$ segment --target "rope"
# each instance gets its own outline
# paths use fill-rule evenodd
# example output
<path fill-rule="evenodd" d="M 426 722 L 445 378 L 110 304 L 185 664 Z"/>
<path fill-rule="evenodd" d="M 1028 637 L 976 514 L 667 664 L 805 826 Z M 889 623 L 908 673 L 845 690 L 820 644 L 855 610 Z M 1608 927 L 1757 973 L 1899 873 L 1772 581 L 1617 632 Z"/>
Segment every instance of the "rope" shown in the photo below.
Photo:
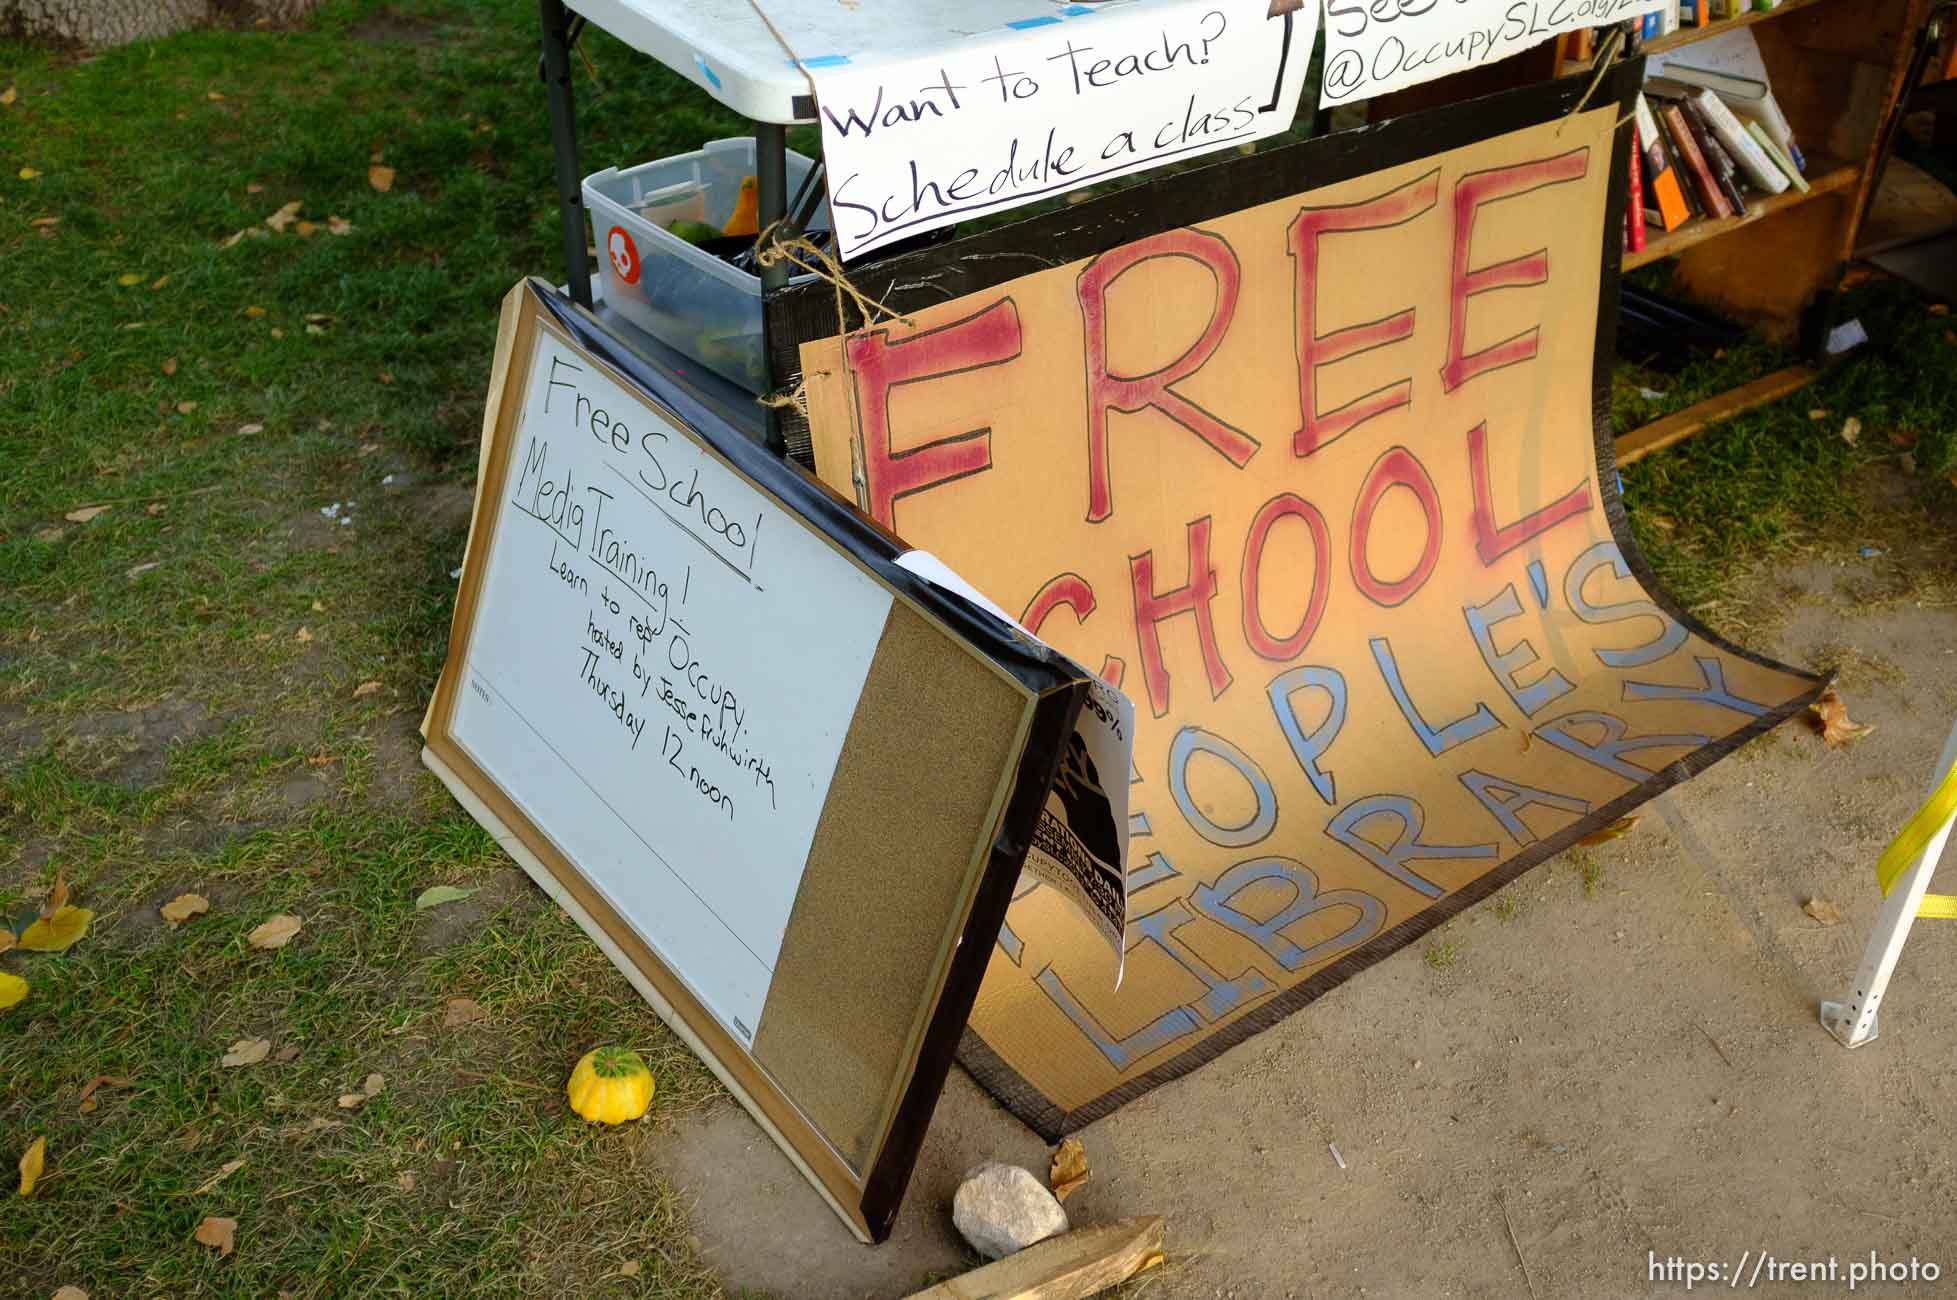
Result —
<path fill-rule="evenodd" d="M 1582 111 L 1599 88 L 1620 51 L 1625 39 L 1623 27 L 1613 27 L 1607 35 L 1595 61 L 1593 74 L 1581 97 L 1559 125 L 1556 133 L 1560 135 L 1570 120 Z"/>
<path fill-rule="evenodd" d="M 777 234 L 785 219 L 778 219 L 758 234 L 754 262 L 763 269 L 785 262 L 832 284 L 839 337 L 852 332 L 845 300 L 853 303 L 864 324 L 859 328 L 868 328 L 888 319 L 909 326 L 915 322 L 857 289 L 832 255 L 800 233 L 783 238 Z M 774 409 L 795 408 L 806 420 L 808 413 L 806 392 L 807 376 L 787 393 L 774 392 L 755 399 L 763 405 Z"/>

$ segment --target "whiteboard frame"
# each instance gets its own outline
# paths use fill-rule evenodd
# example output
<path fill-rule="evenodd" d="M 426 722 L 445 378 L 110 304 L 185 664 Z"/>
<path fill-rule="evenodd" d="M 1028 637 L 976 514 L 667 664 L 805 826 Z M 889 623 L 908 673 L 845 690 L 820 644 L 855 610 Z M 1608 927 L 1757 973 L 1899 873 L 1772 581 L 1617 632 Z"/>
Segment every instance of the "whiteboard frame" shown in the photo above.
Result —
<path fill-rule="evenodd" d="M 730 426 L 715 431 L 652 391 L 642 364 L 612 343 L 603 326 L 538 280 L 514 288 L 504 301 L 487 406 L 471 530 L 444 666 L 423 723 L 423 762 L 543 889 L 578 922 L 660 1016 L 721 1080 L 862 1242 L 875 1243 L 888 1235 L 1004 915 L 1037 816 L 1087 689 L 1087 679 L 1053 652 L 1029 645 L 893 565 L 903 548 L 798 470 L 769 456 Z M 878 1138 L 859 1173 L 581 871 L 457 741 L 453 727 L 494 540 L 500 526 L 524 391 L 546 335 L 586 359 L 859 569 L 1022 696 L 1010 763 L 992 793 L 989 834 L 979 837 L 965 866 L 959 909 L 935 958 L 935 978 L 912 1021 L 903 1068 L 888 1089 Z"/>

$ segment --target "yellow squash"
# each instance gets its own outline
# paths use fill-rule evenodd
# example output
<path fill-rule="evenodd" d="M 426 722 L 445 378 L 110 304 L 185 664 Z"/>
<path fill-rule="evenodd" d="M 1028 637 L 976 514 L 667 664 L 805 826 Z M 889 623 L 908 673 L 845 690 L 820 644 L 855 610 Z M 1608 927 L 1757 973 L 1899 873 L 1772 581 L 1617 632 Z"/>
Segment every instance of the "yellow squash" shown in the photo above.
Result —
<path fill-rule="evenodd" d="M 614 1047 L 600 1047 L 587 1053 L 576 1065 L 566 1088 L 571 1108 L 584 1119 L 607 1124 L 618 1124 L 643 1118 L 648 1111 L 655 1089 L 654 1081 L 642 1058 L 631 1050 Z"/>

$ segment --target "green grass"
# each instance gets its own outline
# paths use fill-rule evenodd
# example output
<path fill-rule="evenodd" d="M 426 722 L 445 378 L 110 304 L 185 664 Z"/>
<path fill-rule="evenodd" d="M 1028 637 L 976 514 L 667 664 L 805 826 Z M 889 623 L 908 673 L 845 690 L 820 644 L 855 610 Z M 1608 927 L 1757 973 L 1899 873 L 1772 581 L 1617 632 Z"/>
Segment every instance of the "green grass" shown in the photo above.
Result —
<path fill-rule="evenodd" d="M 651 1163 L 657 1130 L 716 1094 L 712 1080 L 574 926 L 522 879 L 418 765 L 413 728 L 444 651 L 499 298 L 519 277 L 559 265 L 553 170 L 527 0 L 331 0 L 304 30 L 195 34 L 78 59 L 0 44 L 0 208 L 0 915 L 29 914 L 59 870 L 98 919 L 68 953 L 0 957 L 32 985 L 27 1002 L 0 1017 L 0 1169 L 45 1134 L 48 1172 L 0 1221 L 0 1291 L 42 1296 L 71 1283 L 100 1296 L 534 1294 L 704 1296 L 718 1289 L 689 1249 L 679 1196 Z M 1869 286 L 1854 299 L 1878 344 L 1812 389 L 1625 470 L 1633 522 L 1662 572 L 1695 606 L 1719 600 L 1733 573 L 1832 534 L 1948 519 L 1957 362 L 1942 319 L 1895 286 Z M 578 73 L 585 171 L 686 150 L 742 127 L 685 84 L 594 31 L 584 39 L 598 78 Z M 640 1048 L 661 1085 L 650 1125 L 595 1131 L 568 1114 L 561 1085 L 579 1054 L 606 1040 Z M 1616 415 L 1628 427 L 1783 361 L 1754 343 L 1675 378 L 1623 375 Z M 1916 496 L 1892 518 L 1874 519 L 1859 477 L 1901 464 L 1891 432 L 1914 435 Z M 305 918 L 299 937 L 276 953 L 251 949 L 244 935 L 278 911 Z M 190 1237 L 207 1214 L 238 1219 L 237 1251 L 223 1260 Z M 297 1053 L 234 1070 L 218 1064 L 230 1043 L 253 1036 Z M 187 890 L 210 898 L 211 911 L 171 930 L 155 908 Z M 436 882 L 481 886 L 473 899 L 417 914 L 413 898 Z M 264 219 L 294 200 L 314 233 L 268 231 Z M 387 1086 L 356 1111 L 335 1103 L 371 1072 Z M 450 998 L 485 1007 L 485 1023 L 444 1028 Z M 83 1114 L 79 1093 L 98 1074 L 128 1077 Z M 1850 413 L 1868 430 L 1856 449 L 1835 434 Z M 397 174 L 386 194 L 367 180 L 375 158 Z M 1423 955 L 1445 970 L 1458 948 L 1436 940 Z"/>

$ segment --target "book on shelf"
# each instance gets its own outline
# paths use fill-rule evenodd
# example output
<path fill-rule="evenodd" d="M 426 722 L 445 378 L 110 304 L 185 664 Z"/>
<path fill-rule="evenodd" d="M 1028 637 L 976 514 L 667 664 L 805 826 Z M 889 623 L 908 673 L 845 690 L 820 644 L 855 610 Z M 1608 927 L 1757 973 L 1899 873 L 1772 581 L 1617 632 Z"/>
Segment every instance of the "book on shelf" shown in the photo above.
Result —
<path fill-rule="evenodd" d="M 1720 144 L 1751 183 L 1768 194 L 1778 194 L 1789 188 L 1790 181 L 1759 146 L 1724 101 L 1710 89 L 1698 88 L 1689 98 Z"/>
<path fill-rule="evenodd" d="M 1712 90 L 1742 121 L 1757 120 L 1799 169 L 1805 171 L 1805 160 L 1795 139 L 1792 128 L 1766 80 L 1719 69 L 1700 67 L 1673 57 L 1666 62 L 1661 77 L 1667 81 Z M 1751 32 L 1744 34 L 1751 45 Z"/>
<path fill-rule="evenodd" d="M 1700 106 L 1689 98 L 1680 105 L 1697 144 L 1713 176 L 1736 216 L 1747 216 L 1747 205 L 1741 183 L 1740 169 L 1719 135 L 1712 128 Z"/>
<path fill-rule="evenodd" d="M 1644 191 L 1642 171 L 1641 149 L 1637 146 L 1634 127 L 1633 147 L 1626 151 L 1628 156 L 1628 193 L 1625 211 L 1626 241 L 1627 250 L 1633 252 L 1643 251 L 1646 246 L 1646 237 L 1644 213 Z"/>
<path fill-rule="evenodd" d="M 1748 131 L 1795 188 L 1802 193 L 1811 193 L 1811 186 L 1800 170 L 1758 120 L 1747 120 L 1746 125 Z"/>
<path fill-rule="evenodd" d="M 1668 232 L 1680 227 L 1691 215 L 1681 188 L 1681 177 L 1661 136 L 1660 129 L 1646 98 L 1640 92 L 1635 101 L 1634 129 L 1641 158 L 1646 219 Z"/>
<path fill-rule="evenodd" d="M 1733 215 L 1732 208 L 1700 150 L 1679 102 L 1666 102 L 1656 112 L 1666 130 L 1674 153 L 1686 170 L 1701 209 L 1708 217 L 1721 218 Z"/>

